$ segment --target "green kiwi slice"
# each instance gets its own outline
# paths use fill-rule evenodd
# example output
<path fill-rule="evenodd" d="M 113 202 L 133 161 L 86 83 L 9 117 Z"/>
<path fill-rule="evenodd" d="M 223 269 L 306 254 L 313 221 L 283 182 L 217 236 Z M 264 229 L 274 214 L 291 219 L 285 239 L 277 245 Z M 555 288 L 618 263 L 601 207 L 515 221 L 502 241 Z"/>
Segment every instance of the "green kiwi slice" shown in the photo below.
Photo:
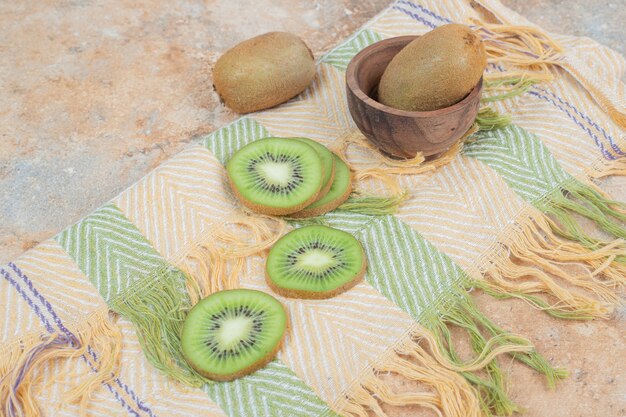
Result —
<path fill-rule="evenodd" d="M 295 218 L 316 217 L 333 210 L 338 207 L 346 201 L 352 192 L 352 175 L 347 164 L 340 158 L 336 154 L 332 153 L 335 163 L 335 172 L 333 182 L 329 190 L 324 196 L 302 210 L 298 212 L 291 214 L 290 217 Z"/>
<path fill-rule="evenodd" d="M 307 298 L 318 299 L 329 298 L 343 292 L 357 284 L 364 276 L 367 264 L 365 254 L 359 241 L 350 234 L 340 230 L 320 225 L 312 225 L 293 230 L 277 241 L 270 251 L 266 264 L 266 280 L 268 284 L 275 292 L 286 297 Z"/>
<path fill-rule="evenodd" d="M 270 295 L 260 291 L 243 289 L 219 291 L 198 302 L 189 312 L 184 323 L 182 335 L 182 349 L 184 357 L 196 371 L 208 378 L 219 381 L 229 381 L 251 373 L 265 365 L 272 360 L 280 347 L 286 327 L 286 313 L 281 303 Z"/>
<path fill-rule="evenodd" d="M 311 139 L 302 137 L 293 138 L 291 139 L 300 141 L 309 145 L 316 151 L 322 163 L 324 174 L 322 181 L 322 186 L 318 196 L 318 200 L 322 197 L 327 194 L 333 182 L 335 173 L 335 160 L 333 156 L 334 154 L 325 146 Z"/>
<path fill-rule="evenodd" d="M 300 210 L 316 200 L 322 185 L 323 174 L 323 167 L 319 157 L 312 147 L 302 142 L 284 138 L 265 138 L 250 143 L 239 150 L 232 156 L 227 165 L 227 173 L 234 193 L 246 207 L 264 214 L 280 215 L 289 214 Z"/>

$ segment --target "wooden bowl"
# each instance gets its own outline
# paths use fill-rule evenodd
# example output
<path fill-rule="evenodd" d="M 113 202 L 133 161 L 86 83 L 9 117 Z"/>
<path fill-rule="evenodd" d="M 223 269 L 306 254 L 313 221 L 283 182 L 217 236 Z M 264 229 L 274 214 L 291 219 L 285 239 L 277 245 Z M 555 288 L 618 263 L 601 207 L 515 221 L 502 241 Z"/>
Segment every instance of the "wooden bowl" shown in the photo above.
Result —
<path fill-rule="evenodd" d="M 397 53 L 418 36 L 402 36 L 383 40 L 367 47 L 354 56 L 347 67 L 346 76 L 348 107 L 354 121 L 361 132 L 385 153 L 398 158 L 413 158 L 420 151 L 425 157 L 442 153 L 462 137 L 472 125 L 478 113 L 482 88 L 482 78 L 474 89 L 461 101 L 448 107 L 431 111 L 408 111 L 396 109 L 382 104 L 376 101 L 378 83 L 388 64 Z"/>

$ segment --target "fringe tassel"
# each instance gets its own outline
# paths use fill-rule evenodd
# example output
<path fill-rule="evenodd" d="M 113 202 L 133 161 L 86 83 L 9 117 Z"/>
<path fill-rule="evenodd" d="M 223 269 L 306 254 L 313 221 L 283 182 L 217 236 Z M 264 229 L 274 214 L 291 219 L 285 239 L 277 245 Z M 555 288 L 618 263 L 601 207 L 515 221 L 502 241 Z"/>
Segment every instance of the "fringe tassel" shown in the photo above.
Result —
<path fill-rule="evenodd" d="M 187 286 L 192 306 L 201 299 L 219 290 L 237 288 L 239 276 L 244 267 L 245 258 L 253 255 L 260 254 L 269 249 L 286 231 L 287 223 L 278 218 L 256 214 L 248 214 L 234 217 L 226 220 L 215 227 L 207 234 L 208 239 L 194 248 L 177 266 L 186 273 L 189 278 Z"/>
<path fill-rule="evenodd" d="M 530 27 L 476 22 L 477 26 L 473 28 L 480 33 L 483 40 L 489 63 L 506 64 L 519 68 L 520 70 L 507 72 L 499 75 L 501 77 L 518 77 L 521 81 L 529 77 L 541 81 L 548 81 L 554 78 L 549 68 L 553 65 L 560 65 L 563 61 L 561 54 L 562 48 L 541 30 Z"/>
<path fill-rule="evenodd" d="M 168 376 L 187 385 L 197 387 L 202 385 L 206 380 L 187 364 L 181 352 L 180 341 L 184 320 L 187 312 L 192 306 L 189 296 L 183 288 L 188 279 L 186 275 L 176 268 L 170 267 L 152 276 L 150 281 L 139 291 L 128 292 L 109 302 L 111 309 L 132 322 L 135 328 L 142 349 L 147 358 L 153 366 Z"/>
<path fill-rule="evenodd" d="M 540 309 L 556 317 L 572 319 L 591 319 L 597 317 L 606 317 L 612 312 L 614 305 L 619 303 L 618 290 L 626 285 L 626 264 L 620 261 L 626 253 L 626 242 L 620 239 L 609 242 L 601 242 L 587 237 L 581 232 L 579 238 L 563 230 L 556 223 L 541 212 L 533 210 L 525 222 L 518 224 L 517 230 L 513 236 L 509 236 L 503 246 L 506 252 L 501 259 L 497 259 L 483 271 L 484 281 L 475 283 L 476 286 L 499 298 L 519 298 Z M 573 219 L 568 231 L 575 227 L 576 232 L 580 229 Z M 538 294 L 548 295 L 555 302 L 549 302 Z M 573 239 L 562 238 L 566 234 Z"/>
<path fill-rule="evenodd" d="M 572 75 L 620 127 L 626 128 L 626 110 L 610 97 L 610 92 L 605 91 L 586 75 L 562 56 L 563 49 L 545 33 L 537 28 L 521 26 L 498 24 L 491 24 L 475 20 L 473 28 L 481 34 L 485 47 L 489 63 L 506 64 L 520 69 L 507 71 L 500 77 L 528 76 L 543 81 L 549 81 L 554 78 L 549 67 L 557 65 Z"/>
<path fill-rule="evenodd" d="M 452 365 L 443 358 L 443 364 L 425 350 L 419 346 L 419 338 L 424 334 L 430 334 L 426 329 L 416 326 L 409 337 L 388 354 L 382 361 L 361 378 L 361 383 L 351 389 L 344 403 L 339 407 L 342 415 L 351 416 L 368 417 L 370 411 L 380 417 L 387 416 L 382 407 L 383 404 L 395 406 L 417 405 L 432 410 L 440 417 L 480 417 L 481 413 L 477 393 L 462 376 L 447 367 Z M 394 392 L 390 386 L 379 377 L 385 373 L 392 373 L 428 387 L 430 391 L 404 392 Z"/>
<path fill-rule="evenodd" d="M 609 176 L 615 175 L 622 176 L 626 176 L 626 158 L 619 158 L 605 163 L 601 169 L 592 171 L 590 174 L 590 176 L 597 179 L 602 178 Z"/>
<path fill-rule="evenodd" d="M 478 127 L 478 131 L 486 131 L 498 129 L 506 127 L 511 123 L 511 119 L 510 115 L 506 114 L 501 114 L 496 111 L 490 107 L 481 107 L 476 118 L 476 123 Z M 471 141 L 470 137 L 467 141 Z"/>
<path fill-rule="evenodd" d="M 382 154 L 358 129 L 352 129 L 335 141 L 329 148 L 346 162 L 354 173 L 355 182 L 371 179 L 380 181 L 391 194 L 398 196 L 404 194 L 405 190 L 400 185 L 395 175 L 417 175 L 432 171 L 451 162 L 459 153 L 465 140 L 478 130 L 478 126 L 473 125 L 460 140 L 435 159 L 428 161 L 419 152 L 414 158 L 406 159 L 394 159 Z M 357 147 L 369 151 L 368 154 L 375 160 L 360 166 L 349 160 L 347 153 L 351 146 Z"/>
<path fill-rule="evenodd" d="M 602 241 L 592 237 L 584 232 L 572 214 L 575 213 L 595 222 L 598 227 L 614 238 L 626 239 L 626 228 L 624 224 L 626 217 L 624 210 L 626 204 L 609 199 L 604 193 L 600 193 L 592 187 L 574 179 L 539 203 L 540 209 L 546 213 L 552 215 L 556 221 L 551 223 L 554 232 L 568 239 L 576 241 L 590 248 L 595 249 L 604 245 Z M 618 261 L 626 262 L 626 255 L 619 257 Z"/>
<path fill-rule="evenodd" d="M 87 321 L 87 327 L 78 333 L 76 338 L 59 333 L 50 334 L 45 337 L 22 340 L 20 344 L 10 347 L 3 353 L 0 365 L 0 403 L 3 404 L 2 411 L 7 417 L 36 416 L 40 415 L 41 411 L 35 397 L 40 388 L 40 380 L 37 373 L 50 362 L 63 359 L 77 359 L 84 355 L 93 371 L 85 377 L 84 373 L 77 375 L 72 374 L 56 375 L 56 380 L 72 379 L 77 384 L 64 394 L 64 402 L 80 404 L 80 416 L 86 415 L 88 402 L 93 391 L 114 378 L 122 343 L 120 330 L 109 318 L 107 312 L 91 318 Z"/>
<path fill-rule="evenodd" d="M 438 344 L 437 356 L 443 355 L 454 365 L 453 369 L 461 373 L 480 392 L 481 407 L 486 415 L 509 415 L 521 409 L 508 398 L 505 378 L 495 358 L 502 353 L 506 353 L 521 362 L 546 376 L 547 383 L 550 388 L 554 387 L 557 380 L 567 376 L 567 372 L 563 369 L 553 368 L 544 357 L 538 354 L 530 342 L 526 339 L 503 330 L 481 313 L 468 295 L 461 293 L 458 300 L 453 308 L 442 309 L 442 316 L 429 321 L 428 326 L 432 328 L 436 335 L 434 340 L 429 341 L 429 345 Z M 449 326 L 454 326 L 463 330 L 467 333 L 473 350 L 478 356 L 470 362 L 463 362 L 453 345 Z M 484 377 L 474 373 L 480 369 L 484 369 Z M 485 337 L 484 333 L 488 334 L 489 338 Z"/>
<path fill-rule="evenodd" d="M 353 193 L 348 200 L 336 209 L 338 211 L 343 211 L 374 216 L 379 216 L 388 215 L 396 213 L 399 207 L 408 197 L 409 193 L 405 191 L 398 195 L 386 196 L 381 196 Z M 329 225 L 323 215 L 317 217 L 285 219 L 289 224 L 301 227 L 308 225 Z"/>
<path fill-rule="evenodd" d="M 481 99 L 481 103 L 488 103 L 512 98 L 523 94 L 529 90 L 534 85 L 543 82 L 545 80 L 524 74 L 520 75 L 512 75 L 508 73 L 488 73 L 484 75 L 483 92 L 490 95 L 484 95 Z"/>
<path fill-rule="evenodd" d="M 373 196 L 365 195 L 361 196 L 358 194 L 351 196 L 347 201 L 337 208 L 337 210 L 377 216 L 394 214 L 398 208 L 408 197 L 409 193 L 405 191 L 399 195 L 389 196 Z"/>
<path fill-rule="evenodd" d="M 382 406 L 404 406 L 414 404 L 430 409 L 440 416 L 460 416 L 507 415 L 520 410 L 507 396 L 505 378 L 496 360 L 497 355 L 507 354 L 545 375 L 549 386 L 553 387 L 557 380 L 567 376 L 567 371 L 553 368 L 534 348 L 528 340 L 507 332 L 497 326 L 479 311 L 468 296 L 461 290 L 453 305 L 440 309 L 444 314 L 426 319 L 428 329 L 416 324 L 407 338 L 366 374 L 361 383 L 350 391 L 345 404 L 339 407 L 343 414 L 350 416 L 368 416 L 369 410 L 378 416 L 386 416 Z M 476 357 L 467 361 L 461 360 L 453 345 L 449 326 L 455 326 L 467 331 Z M 388 372 L 402 376 L 407 379 L 429 387 L 429 391 L 394 392 L 381 376 Z M 484 333 L 490 334 L 488 339 Z"/>

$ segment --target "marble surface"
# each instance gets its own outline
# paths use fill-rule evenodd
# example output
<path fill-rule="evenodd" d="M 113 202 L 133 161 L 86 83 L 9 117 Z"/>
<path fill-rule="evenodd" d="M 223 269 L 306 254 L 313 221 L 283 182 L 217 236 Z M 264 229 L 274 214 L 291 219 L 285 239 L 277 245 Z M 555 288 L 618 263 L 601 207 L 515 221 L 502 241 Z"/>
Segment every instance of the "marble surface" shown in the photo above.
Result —
<path fill-rule="evenodd" d="M 210 67 L 221 53 L 239 41 L 270 30 L 287 30 L 302 36 L 317 56 L 338 42 L 385 7 L 389 0 L 267 0 L 213 1 L 185 0 L 177 2 L 146 0 L 139 5 L 128 0 L 92 1 L 71 0 L 0 2 L 0 119 L 0 263 L 10 260 L 99 207 L 169 157 L 181 150 L 194 136 L 211 131 L 237 117 L 222 106 L 210 85 Z M 480 295 L 479 304 L 499 322 L 531 338 L 550 359 L 569 368 L 573 375 L 554 392 L 545 391 L 542 380 L 522 366 L 512 365 L 511 395 L 527 407 L 529 417 L 626 416 L 625 314 L 612 320 L 589 323 L 565 323 L 551 319 L 519 302 L 494 302 Z M 547 30 L 591 37 L 625 53 L 626 4 L 622 1 L 582 0 L 502 0 Z M 612 178 L 604 187 L 626 202 L 626 181 Z M 390 416 L 426 416 L 421 410 L 390 410 Z"/>

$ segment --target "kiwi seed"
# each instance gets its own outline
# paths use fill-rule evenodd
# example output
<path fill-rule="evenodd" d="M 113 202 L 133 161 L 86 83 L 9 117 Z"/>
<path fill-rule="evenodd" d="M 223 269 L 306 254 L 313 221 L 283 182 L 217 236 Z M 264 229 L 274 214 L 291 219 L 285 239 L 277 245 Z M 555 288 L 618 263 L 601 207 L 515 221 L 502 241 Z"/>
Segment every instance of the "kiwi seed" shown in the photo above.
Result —
<path fill-rule="evenodd" d="M 251 373 L 265 365 L 273 359 L 280 347 L 286 327 L 286 313 L 281 303 L 270 295 L 260 291 L 242 289 L 217 292 L 203 299 L 190 310 L 184 324 L 181 338 L 183 355 L 189 363 L 197 372 L 210 379 L 218 381 L 229 381 Z"/>
<path fill-rule="evenodd" d="M 266 280 L 269 286 L 280 295 L 287 297 L 320 299 L 333 297 L 351 288 L 359 282 L 365 274 L 367 262 L 363 249 L 358 240 L 348 233 L 325 226 L 314 225 L 300 228 L 290 232 L 277 241 L 270 251 L 266 264 Z"/>
<path fill-rule="evenodd" d="M 293 213 L 302 209 L 316 200 L 322 186 L 323 168 L 322 163 L 318 155 L 312 147 L 300 141 L 282 138 L 265 138 L 250 143 L 236 152 L 229 161 L 227 165 L 227 173 L 234 193 L 245 206 L 261 214 L 281 215 Z"/>
<path fill-rule="evenodd" d="M 334 154 L 326 147 L 318 142 L 308 138 L 299 137 L 291 139 L 297 140 L 305 143 L 312 147 L 317 153 L 322 163 L 324 175 L 323 174 L 322 187 L 318 196 L 318 200 L 327 194 L 333 182 L 335 173 L 335 160 L 333 157 Z"/>

